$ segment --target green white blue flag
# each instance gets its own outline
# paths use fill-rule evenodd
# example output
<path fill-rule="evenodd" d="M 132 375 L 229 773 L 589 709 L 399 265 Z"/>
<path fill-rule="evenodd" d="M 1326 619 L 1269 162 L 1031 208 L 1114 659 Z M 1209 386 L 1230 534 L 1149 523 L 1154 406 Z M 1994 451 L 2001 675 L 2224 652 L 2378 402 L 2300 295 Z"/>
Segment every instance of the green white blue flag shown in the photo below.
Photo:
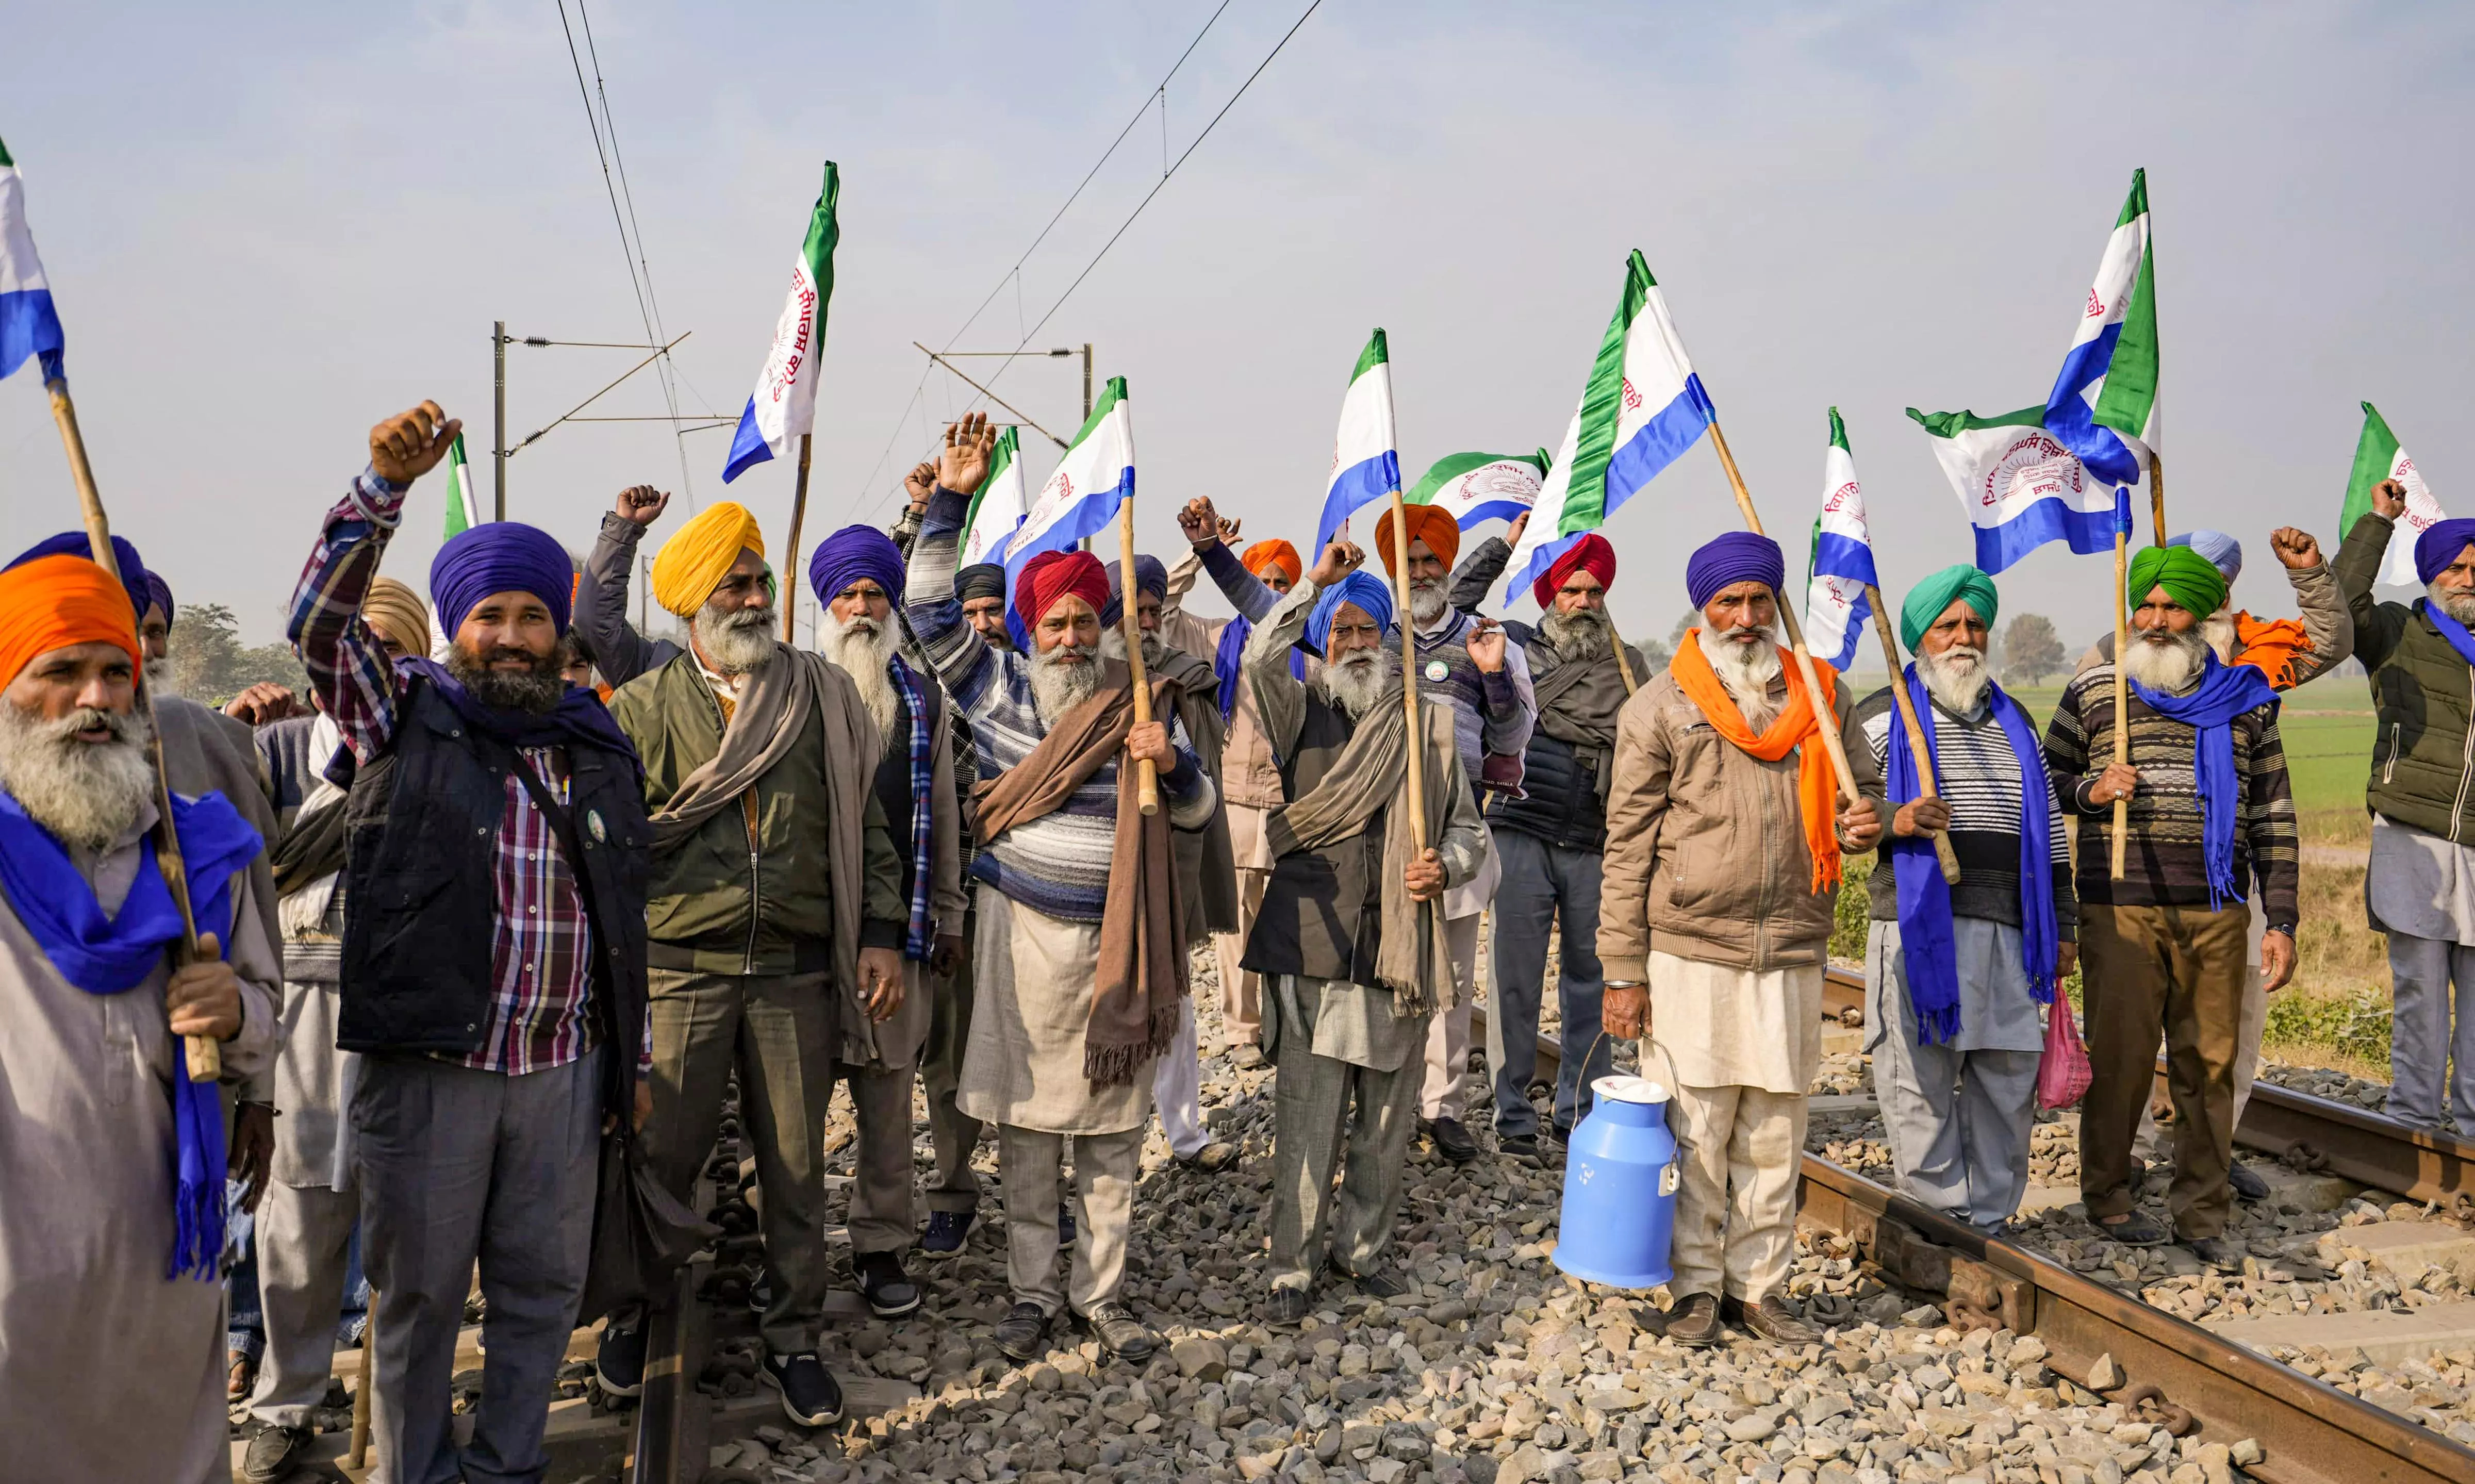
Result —
<path fill-rule="evenodd" d="M 1878 585 L 1866 510 L 1842 420 L 1835 406 L 1829 408 L 1823 501 L 1814 528 L 1804 631 L 1812 656 L 1845 672 L 1851 668 L 1863 628 L 1873 609 L 1867 588 Z"/>
<path fill-rule="evenodd" d="M 1353 512 L 1402 488 L 1385 332 L 1378 327 L 1360 354 L 1345 395 L 1326 501 L 1319 518 L 1314 549 L 1320 553 Z"/>
<path fill-rule="evenodd" d="M 2045 424 L 2099 478 L 2120 487 L 2137 486 L 2159 443 L 2159 353 L 2150 214 L 2144 170 L 2137 170 L 2076 324 L 2070 351 L 2048 399 Z"/>
<path fill-rule="evenodd" d="M 2379 584 L 2421 588 L 2414 559 L 2414 544 L 2422 531 L 2446 517 L 2414 464 L 2371 402 L 2362 402 L 2365 417 L 2341 515 L 2339 537 L 2341 542 L 2360 518 L 2372 510 L 2371 491 L 2381 482 L 2394 478 L 2406 489 L 2406 512 L 2396 523 L 2375 581 Z"/>
<path fill-rule="evenodd" d="M 1531 510 L 1543 482 L 1551 459 L 1547 450 L 1541 449 L 1533 454 L 1458 453 L 1439 460 L 1404 497 L 1405 504 L 1434 504 L 1450 513 L 1464 530 L 1481 521 L 1496 519 L 1511 522 Z"/>
<path fill-rule="evenodd" d="M 992 554 L 1014 534 L 1024 519 L 1026 505 L 1023 474 L 1019 460 L 1018 428 L 1010 426 L 1002 429 L 995 443 L 989 473 L 971 501 L 961 538 L 958 566 L 969 566 L 995 560 Z"/>
<path fill-rule="evenodd" d="M 836 163 L 826 161 L 821 193 L 815 204 L 769 355 L 736 430 L 722 477 L 727 484 L 751 465 L 785 455 L 796 438 L 813 430 L 820 353 L 834 280 L 833 254 L 839 239 L 838 211 L 839 175 Z"/>
<path fill-rule="evenodd" d="M 447 461 L 447 497 L 443 536 L 452 538 L 483 522 L 482 505 L 475 487 L 467 459 L 464 434 L 460 430 L 454 438 Z"/>

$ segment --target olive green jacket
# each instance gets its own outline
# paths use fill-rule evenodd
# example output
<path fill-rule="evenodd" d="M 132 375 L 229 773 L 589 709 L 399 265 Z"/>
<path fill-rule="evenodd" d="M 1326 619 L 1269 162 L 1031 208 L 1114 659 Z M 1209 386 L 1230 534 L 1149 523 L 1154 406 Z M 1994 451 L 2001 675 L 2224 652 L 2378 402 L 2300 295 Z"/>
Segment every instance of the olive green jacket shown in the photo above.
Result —
<path fill-rule="evenodd" d="M 2454 841 L 2475 842 L 2475 728 L 2470 728 L 2470 709 L 2475 709 L 2475 670 L 2442 637 L 2424 612 L 2426 598 L 2410 604 L 2375 601 L 2371 588 L 2393 532 L 2390 519 L 2367 512 L 2347 534 L 2334 567 L 2355 625 L 2355 653 L 2366 669 L 2378 720 L 2366 794 L 2367 809 L 2390 819 Z"/>

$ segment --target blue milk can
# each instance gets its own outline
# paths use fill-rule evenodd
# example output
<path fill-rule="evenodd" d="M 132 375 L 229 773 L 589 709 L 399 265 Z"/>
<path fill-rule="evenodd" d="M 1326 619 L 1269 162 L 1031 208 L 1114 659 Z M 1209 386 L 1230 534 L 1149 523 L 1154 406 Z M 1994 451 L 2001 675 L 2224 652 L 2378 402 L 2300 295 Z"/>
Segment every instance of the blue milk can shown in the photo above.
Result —
<path fill-rule="evenodd" d="M 1568 1147 L 1558 1242 L 1552 1258 L 1560 1270 L 1581 1279 L 1626 1289 L 1650 1289 L 1671 1280 L 1670 1247 L 1679 1179 L 1678 1145 L 1665 1123 L 1670 1090 L 1658 1082 L 1634 1076 L 1609 1076 L 1593 1082 L 1594 1108 L 1573 1131 Z"/>

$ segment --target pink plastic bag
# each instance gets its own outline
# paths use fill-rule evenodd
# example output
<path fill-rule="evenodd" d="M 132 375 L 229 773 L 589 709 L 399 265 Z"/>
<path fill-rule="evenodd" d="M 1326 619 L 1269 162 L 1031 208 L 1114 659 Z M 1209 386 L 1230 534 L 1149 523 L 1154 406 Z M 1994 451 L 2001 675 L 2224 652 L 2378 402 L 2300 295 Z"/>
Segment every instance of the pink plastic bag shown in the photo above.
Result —
<path fill-rule="evenodd" d="M 2093 1070 L 2068 997 L 2058 993 L 2048 1015 L 2037 1083 L 2038 1107 L 2050 1111 L 2077 1105 L 2093 1081 Z"/>

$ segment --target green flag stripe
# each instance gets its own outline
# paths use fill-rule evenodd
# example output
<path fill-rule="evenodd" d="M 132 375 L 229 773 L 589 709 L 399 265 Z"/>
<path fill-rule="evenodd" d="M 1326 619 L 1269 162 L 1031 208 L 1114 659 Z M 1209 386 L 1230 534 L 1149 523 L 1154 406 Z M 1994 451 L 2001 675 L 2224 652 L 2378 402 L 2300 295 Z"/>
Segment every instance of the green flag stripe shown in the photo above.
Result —
<path fill-rule="evenodd" d="M 1538 455 L 1468 452 L 1450 455 L 1434 464 L 1409 492 L 1404 495 L 1404 503 L 1431 503 L 1437 491 L 1444 485 L 1480 467 L 1500 462 L 1523 462 L 1537 468 L 1543 477 L 1549 458 L 1542 450 Z"/>
<path fill-rule="evenodd" d="M 2362 402 L 2365 419 L 2353 463 L 2341 517 L 2340 534 L 2340 540 L 2361 517 L 2372 511 L 2371 490 L 2389 475 L 2398 452 L 2398 440 L 2371 402 Z"/>
<path fill-rule="evenodd" d="M 1388 349 L 1385 330 L 1379 328 L 1373 330 L 1370 340 L 1362 351 L 1351 377 L 1353 383 L 1376 365 L 1388 363 Z"/>
<path fill-rule="evenodd" d="M 2153 220 L 2103 388 L 2092 412 L 2092 422 L 2136 438 L 2144 437 L 2156 398 L 2160 372 L 2160 352 L 2156 321 Z M 2144 169 L 2137 171 L 2118 224 L 2118 231 L 2148 212 Z"/>
<path fill-rule="evenodd" d="M 822 186 L 802 249 L 803 256 L 818 286 L 820 339 L 821 338 L 825 305 L 829 302 L 834 282 L 833 255 L 839 241 L 838 207 L 839 174 L 837 163 L 825 161 Z"/>
<path fill-rule="evenodd" d="M 978 488 L 971 497 L 965 523 L 957 537 L 958 547 L 967 542 L 975 524 L 983 498 L 1015 460 L 1018 452 L 1018 428 L 1008 426 L 1001 430 L 993 448 L 990 466 Z"/>
<path fill-rule="evenodd" d="M 1947 438 L 1954 437 L 1963 432 L 1997 427 L 2021 426 L 2041 427 L 2045 426 L 2045 406 L 2041 404 L 2008 413 L 1982 417 L 1966 410 L 1926 414 L 1914 407 L 1906 408 L 1906 414 L 1932 435 Z"/>
<path fill-rule="evenodd" d="M 2127 226 L 2149 209 L 2145 189 L 2144 168 L 2136 168 L 2133 182 L 2117 224 L 2118 228 Z"/>
<path fill-rule="evenodd" d="M 1557 536 L 1597 528 L 1605 521 L 1605 474 L 1613 452 L 1623 389 L 1626 342 L 1629 328 L 1646 304 L 1648 293 L 1654 283 L 1642 254 L 1636 249 L 1630 255 L 1621 301 L 1604 337 L 1582 398 L 1581 428 L 1563 509 L 1557 518 Z"/>
<path fill-rule="evenodd" d="M 1829 408 L 1828 416 L 1830 432 L 1829 445 L 1845 450 L 1850 449 L 1842 419 L 1838 409 L 1834 405 Z"/>
<path fill-rule="evenodd" d="M 0 141 L 0 167 L 7 167 L 13 166 L 13 161 L 5 145 L 5 141 Z"/>
<path fill-rule="evenodd" d="M 1108 380 L 1090 414 L 1069 444 L 1069 448 L 1080 445 L 1105 419 L 1116 404 L 1127 396 L 1125 377 L 1115 376 Z"/>

